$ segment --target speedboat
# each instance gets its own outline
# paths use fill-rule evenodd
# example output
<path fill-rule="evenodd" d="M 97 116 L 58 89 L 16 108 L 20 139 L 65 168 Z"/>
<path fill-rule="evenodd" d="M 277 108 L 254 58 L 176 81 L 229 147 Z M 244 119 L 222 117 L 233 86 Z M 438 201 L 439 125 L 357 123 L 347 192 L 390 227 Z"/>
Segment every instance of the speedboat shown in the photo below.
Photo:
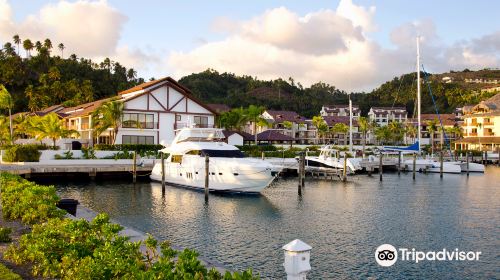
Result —
<path fill-rule="evenodd" d="M 305 156 L 305 166 L 322 168 L 344 170 L 344 159 L 341 154 L 338 150 L 334 149 L 332 145 L 326 145 L 321 147 L 319 156 Z M 360 161 L 348 158 L 346 163 L 348 174 L 353 173 L 361 169 Z"/>
<path fill-rule="evenodd" d="M 221 129 L 213 128 L 183 128 L 176 131 L 177 135 L 169 146 L 160 151 L 169 155 L 164 162 L 165 182 L 171 185 L 201 190 L 205 189 L 205 160 L 205 156 L 209 157 L 208 183 L 209 191 L 216 192 L 249 193 L 257 194 L 272 183 L 276 176 L 272 165 L 264 160 L 252 158 L 246 158 L 238 148 L 224 142 L 224 136 Z M 162 181 L 162 163 L 158 162 L 154 166 L 150 179 L 157 181 Z"/>
<path fill-rule="evenodd" d="M 454 161 L 450 162 L 446 162 L 448 163 L 458 165 L 461 167 L 461 171 L 463 172 L 467 172 L 467 168 L 468 168 L 469 172 L 477 172 L 484 173 L 485 171 L 485 166 L 482 164 L 470 162 L 468 163 L 468 167 L 467 167 L 467 163 L 463 161 Z"/>

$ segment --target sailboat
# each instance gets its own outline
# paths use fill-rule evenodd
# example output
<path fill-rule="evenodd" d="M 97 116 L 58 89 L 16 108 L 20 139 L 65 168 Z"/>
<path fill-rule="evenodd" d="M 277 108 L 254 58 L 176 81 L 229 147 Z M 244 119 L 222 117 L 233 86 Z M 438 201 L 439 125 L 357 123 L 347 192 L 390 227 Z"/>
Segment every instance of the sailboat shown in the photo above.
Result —
<path fill-rule="evenodd" d="M 418 131 L 418 139 L 416 143 L 411 146 L 405 148 L 391 147 L 384 147 L 384 149 L 389 150 L 400 151 L 403 153 L 416 153 L 420 154 L 421 150 L 421 99 L 420 76 L 420 57 L 419 40 L 418 36 L 416 40 L 417 46 L 417 93 Z M 425 158 L 421 157 L 416 159 L 415 166 L 415 170 L 421 171 L 437 173 L 441 172 L 440 167 L 441 163 L 435 160 L 431 157 L 427 157 Z M 449 173 L 460 174 L 462 170 L 460 165 L 449 162 L 443 162 L 443 173 Z M 413 170 L 413 159 L 405 160 L 403 163 L 407 170 Z"/>

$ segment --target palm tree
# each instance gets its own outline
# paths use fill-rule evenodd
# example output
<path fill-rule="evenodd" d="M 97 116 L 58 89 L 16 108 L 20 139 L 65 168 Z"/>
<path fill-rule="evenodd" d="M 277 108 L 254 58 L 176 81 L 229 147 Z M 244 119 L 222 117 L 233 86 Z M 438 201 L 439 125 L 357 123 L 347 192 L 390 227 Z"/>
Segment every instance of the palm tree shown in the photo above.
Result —
<path fill-rule="evenodd" d="M 316 127 L 317 131 L 317 135 L 319 138 L 323 137 L 323 144 L 324 142 L 324 137 L 328 131 L 328 126 L 327 124 L 324 120 L 322 116 L 314 116 L 312 120 L 312 124 Z"/>
<path fill-rule="evenodd" d="M 220 115 L 219 120 L 220 123 L 219 126 L 224 128 L 228 130 L 234 130 L 241 131 L 241 127 L 245 125 L 247 123 L 247 119 L 245 115 L 244 109 L 240 108 L 236 108 L 224 113 Z"/>
<path fill-rule="evenodd" d="M 26 51 L 26 55 L 28 59 L 31 55 L 31 51 L 34 47 L 34 46 L 30 39 L 27 39 L 23 41 L 23 47 Z"/>
<path fill-rule="evenodd" d="M 64 44 L 62 43 L 61 42 L 58 46 L 58 47 L 61 52 L 61 58 L 63 58 L 63 52 L 65 48 Z"/>
<path fill-rule="evenodd" d="M 16 45 L 17 45 L 17 50 L 19 56 L 20 46 L 21 40 L 19 36 L 19 34 L 18 36 L 17 34 L 13 36 L 13 40 Z"/>
<path fill-rule="evenodd" d="M 375 135 L 377 139 L 377 140 L 383 144 L 387 143 L 391 138 L 391 132 L 388 126 L 382 126 L 375 129 Z"/>
<path fill-rule="evenodd" d="M 364 156 L 365 149 L 367 132 L 369 131 L 370 127 L 370 123 L 368 118 L 366 117 L 359 117 L 358 122 L 358 129 L 362 134 L 362 138 L 363 142 L 362 147 L 362 152 Z"/>
<path fill-rule="evenodd" d="M 265 109 L 261 106 L 250 105 L 246 110 L 246 114 L 245 114 L 248 120 L 248 121 L 252 122 L 253 126 L 254 135 L 255 141 L 256 146 L 257 144 L 257 126 L 265 126 L 268 122 L 261 116 Z"/>
<path fill-rule="evenodd" d="M 36 49 L 39 54 L 40 52 L 43 47 L 42 43 L 40 41 L 36 41 L 35 45 L 35 49 Z"/>
<path fill-rule="evenodd" d="M 75 130 L 67 129 L 64 124 L 64 120 L 60 119 L 58 115 L 54 113 L 50 113 L 37 119 L 33 122 L 33 130 L 37 135 L 36 139 L 41 140 L 47 137 L 53 141 L 53 147 L 56 148 L 56 140 L 60 138 L 68 137 L 75 134 L 80 134 Z"/>
<path fill-rule="evenodd" d="M 336 124 L 332 127 L 331 132 L 333 132 L 335 134 L 343 134 L 345 136 L 349 130 L 349 128 L 346 124 L 342 123 L 334 123 Z M 346 137 L 343 138 L 346 139 Z"/>
<path fill-rule="evenodd" d="M 47 39 L 44 40 L 44 44 L 43 45 L 48 51 L 50 54 L 50 51 L 53 47 L 51 40 L 47 38 Z"/>
<path fill-rule="evenodd" d="M 9 133 L 12 144 L 13 135 L 12 118 L 11 110 L 12 112 L 13 102 L 12 97 L 5 87 L 4 85 L 0 84 L 0 109 L 8 109 L 9 113 Z"/>
<path fill-rule="evenodd" d="M 417 130 L 415 126 L 409 123 L 406 123 L 405 127 L 405 131 L 407 135 L 411 138 L 413 143 L 414 143 L 417 135 Z"/>
<path fill-rule="evenodd" d="M 5 43 L 3 48 L 5 52 L 8 56 L 15 56 L 15 50 L 11 43 L 10 42 L 6 42 L 8 43 Z"/>
<path fill-rule="evenodd" d="M 404 133 L 402 123 L 395 121 L 393 121 L 388 124 L 388 128 L 391 133 L 391 137 L 394 143 L 395 144 L 399 144 L 403 138 L 404 137 Z"/>
<path fill-rule="evenodd" d="M 101 134 L 111 128 L 110 135 L 110 140 L 113 145 L 116 141 L 116 137 L 118 133 L 119 128 L 121 125 L 122 118 L 124 106 L 123 102 L 117 101 L 110 101 L 102 104 L 92 115 L 92 121 L 97 138 Z"/>
<path fill-rule="evenodd" d="M 0 115 L 0 145 L 4 145 L 8 143 L 11 143 L 12 140 L 11 139 L 9 136 L 9 120 L 7 117 Z"/>
<path fill-rule="evenodd" d="M 433 155 L 434 151 L 434 133 L 437 131 L 438 127 L 438 123 L 439 123 L 437 119 L 433 119 L 426 122 L 427 126 L 427 131 L 429 132 L 431 141 L 431 155 Z"/>

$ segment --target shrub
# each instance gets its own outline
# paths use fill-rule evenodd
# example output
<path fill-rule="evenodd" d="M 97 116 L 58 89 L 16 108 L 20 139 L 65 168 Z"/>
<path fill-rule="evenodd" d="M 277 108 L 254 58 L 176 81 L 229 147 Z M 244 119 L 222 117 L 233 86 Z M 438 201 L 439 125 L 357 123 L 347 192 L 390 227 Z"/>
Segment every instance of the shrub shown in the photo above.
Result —
<path fill-rule="evenodd" d="M 6 150 L 4 154 L 3 160 L 7 162 L 38 162 L 41 155 L 41 153 L 36 145 L 13 145 Z"/>
<path fill-rule="evenodd" d="M 53 186 L 41 186 L 23 179 L 17 176 L 2 173 L 0 176 L 1 182 L 1 189 L 2 193 L 1 197 L 2 205 L 2 210 L 4 218 L 9 219 L 21 219 L 24 223 L 33 224 L 40 222 L 43 222 L 51 218 L 57 217 L 61 217 L 64 215 L 64 211 L 57 209 L 56 204 L 59 200 L 59 199 Z"/>
<path fill-rule="evenodd" d="M 21 276 L 13 272 L 4 265 L 2 264 L 0 264 L 0 279 L 5 280 L 22 280 Z"/>
<path fill-rule="evenodd" d="M 56 160 L 67 159 L 75 159 L 73 158 L 73 154 L 72 152 L 68 150 L 69 151 L 64 152 L 63 155 L 59 155 L 59 154 L 54 155 L 54 157 Z"/>
<path fill-rule="evenodd" d="M 92 148 L 82 148 L 81 151 L 82 151 L 82 155 L 83 159 L 96 159 L 95 150 Z"/>
<path fill-rule="evenodd" d="M 9 242 L 13 241 L 12 240 L 10 236 L 12 230 L 13 229 L 9 228 L 0 227 L 0 242 L 4 242 L 4 243 Z"/>

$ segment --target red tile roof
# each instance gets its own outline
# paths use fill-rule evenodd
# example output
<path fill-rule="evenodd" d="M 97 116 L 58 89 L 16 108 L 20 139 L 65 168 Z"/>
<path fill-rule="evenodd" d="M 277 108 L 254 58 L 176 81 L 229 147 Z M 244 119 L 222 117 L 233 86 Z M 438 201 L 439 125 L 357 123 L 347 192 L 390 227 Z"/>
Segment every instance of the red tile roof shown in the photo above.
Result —
<path fill-rule="evenodd" d="M 286 111 L 270 110 L 266 110 L 267 113 L 273 117 L 274 121 L 278 123 L 286 121 L 295 122 L 305 122 L 306 118 L 301 116 L 297 113 L 293 111 Z"/>
<path fill-rule="evenodd" d="M 329 127 L 333 126 L 337 123 L 342 123 L 348 125 L 349 125 L 349 119 L 351 119 L 347 116 L 324 116 L 323 118 Z M 358 126 L 358 124 L 356 120 L 354 118 L 352 122 L 354 127 Z"/>
<path fill-rule="evenodd" d="M 258 134 L 257 135 L 257 140 L 260 141 L 294 141 L 295 139 L 289 136 L 283 134 L 278 131 L 274 130 L 267 130 Z"/>

